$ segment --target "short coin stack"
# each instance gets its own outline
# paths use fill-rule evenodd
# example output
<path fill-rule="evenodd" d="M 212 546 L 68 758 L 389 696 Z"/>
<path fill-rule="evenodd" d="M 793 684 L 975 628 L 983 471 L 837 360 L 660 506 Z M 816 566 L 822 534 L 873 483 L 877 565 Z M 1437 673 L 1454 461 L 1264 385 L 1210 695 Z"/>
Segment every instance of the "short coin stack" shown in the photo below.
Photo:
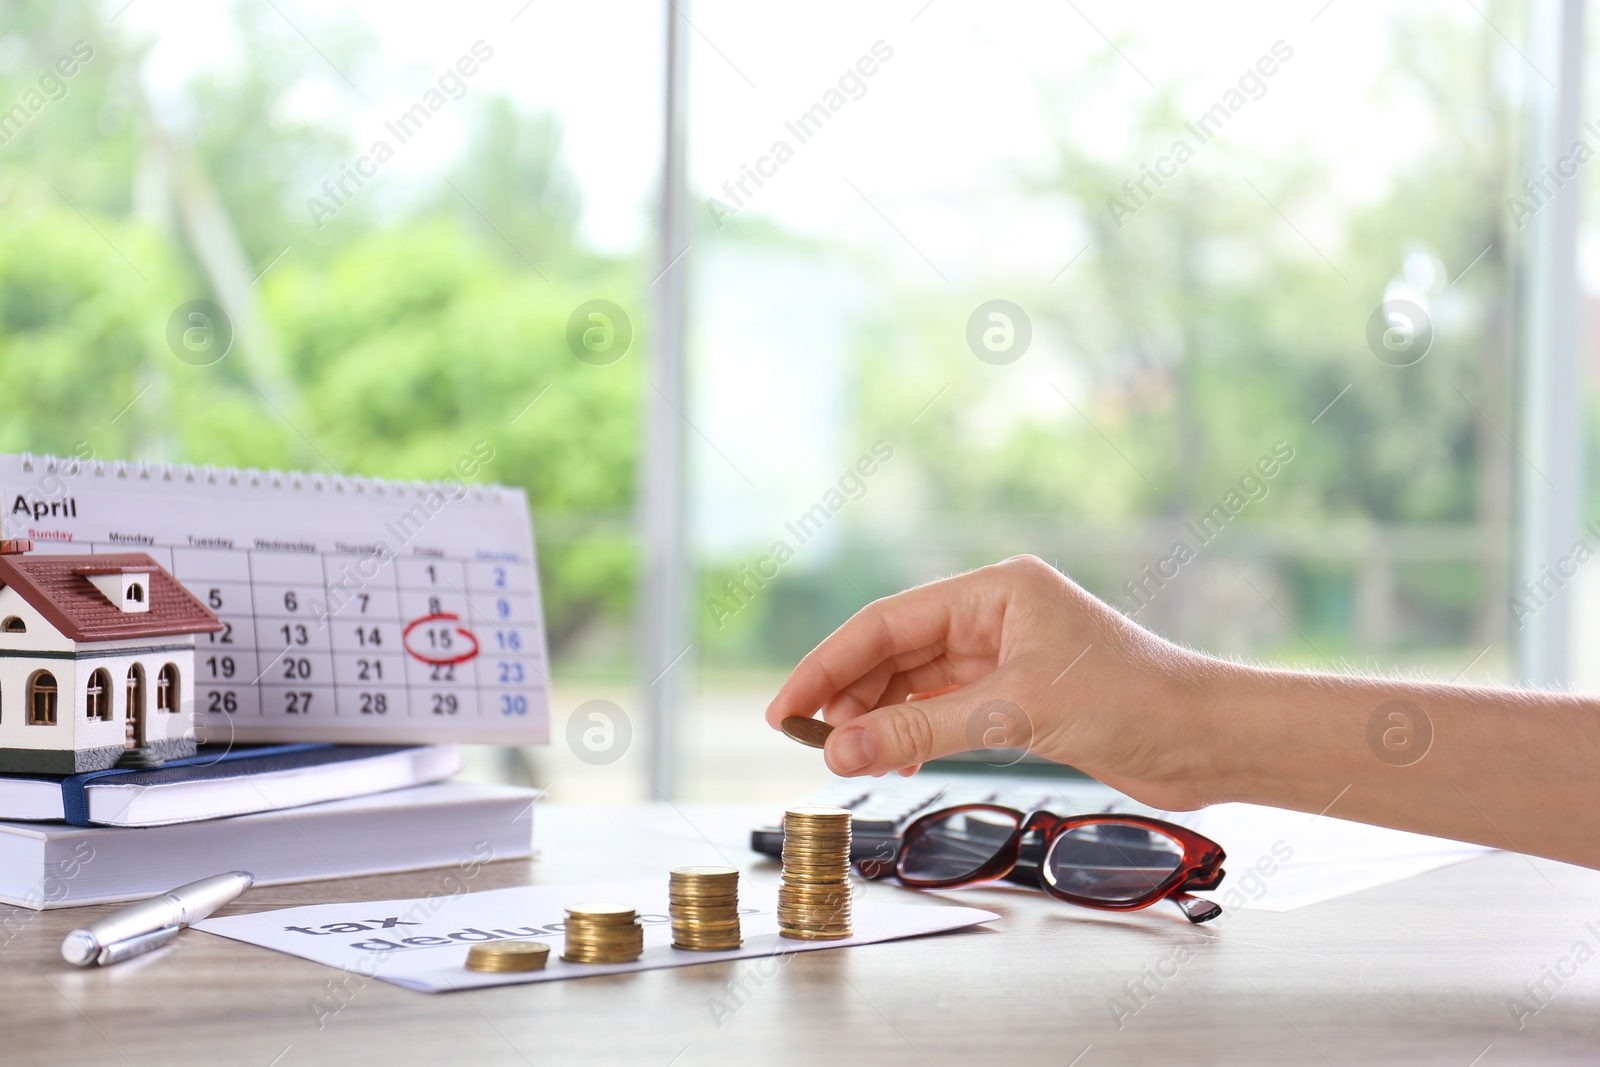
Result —
<path fill-rule="evenodd" d="M 735 868 L 715 866 L 691 866 L 672 869 L 669 881 L 669 907 L 675 948 L 702 951 L 719 951 L 739 948 L 742 943 L 738 904 L 739 871 Z"/>
<path fill-rule="evenodd" d="M 643 949 L 643 930 L 633 907 L 612 903 L 592 903 L 566 907 L 564 960 L 579 963 L 622 963 L 637 960 Z"/>
<path fill-rule="evenodd" d="M 469 952 L 465 966 L 470 970 L 482 972 L 520 972 L 544 969 L 549 956 L 550 946 L 541 942 L 519 941 L 502 941 L 473 946 Z"/>
<path fill-rule="evenodd" d="M 789 809 L 785 814 L 781 877 L 777 913 L 782 937 L 807 940 L 835 940 L 851 937 L 851 902 L 853 886 L 849 880 L 851 841 L 851 814 L 847 809 L 804 806 Z"/>

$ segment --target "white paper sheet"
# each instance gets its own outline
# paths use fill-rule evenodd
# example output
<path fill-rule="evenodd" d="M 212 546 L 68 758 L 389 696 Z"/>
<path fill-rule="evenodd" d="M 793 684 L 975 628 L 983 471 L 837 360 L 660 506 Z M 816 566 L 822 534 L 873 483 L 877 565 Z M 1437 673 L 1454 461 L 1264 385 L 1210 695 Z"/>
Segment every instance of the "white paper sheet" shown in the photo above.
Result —
<path fill-rule="evenodd" d="M 1194 812 L 1167 816 L 1222 844 L 1228 855 L 1223 866 L 1228 875 L 1217 890 L 1200 894 L 1227 907 L 1283 912 L 1413 877 L 1494 851 L 1482 846 L 1298 812 L 1232 802 Z"/>
<path fill-rule="evenodd" d="M 314 905 L 207 919 L 194 928 L 294 955 L 415 990 L 429 992 L 566 979 L 853 946 L 959 929 L 999 918 L 995 913 L 970 907 L 909 905 L 857 900 L 853 906 L 854 937 L 837 941 L 795 941 L 778 936 L 775 886 L 740 881 L 740 904 L 744 945 L 728 952 L 698 952 L 671 948 L 666 877 L 631 882 L 521 887 L 429 898 Z M 560 960 L 565 905 L 596 901 L 614 901 L 634 905 L 644 926 L 644 953 L 637 962 L 612 965 L 580 964 Z M 480 973 L 465 969 L 466 954 L 474 943 L 511 939 L 545 941 L 553 947 L 546 970 L 522 973 Z"/>

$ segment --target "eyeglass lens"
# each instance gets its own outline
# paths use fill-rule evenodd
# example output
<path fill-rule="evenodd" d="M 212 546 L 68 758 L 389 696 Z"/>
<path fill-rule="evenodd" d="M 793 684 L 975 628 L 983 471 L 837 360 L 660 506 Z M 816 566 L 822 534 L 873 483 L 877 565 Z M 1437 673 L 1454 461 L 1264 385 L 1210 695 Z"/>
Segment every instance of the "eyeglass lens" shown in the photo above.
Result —
<path fill-rule="evenodd" d="M 1162 833 L 1127 823 L 1107 822 L 1081 825 L 1059 835 L 1042 868 L 1051 884 L 1078 896 L 1109 903 L 1124 903 L 1143 897 L 1165 882 L 1181 866 L 1183 851 L 1179 842 Z"/>
<path fill-rule="evenodd" d="M 981 810 L 955 813 L 927 827 L 924 832 L 906 844 L 902 855 L 901 872 L 906 878 L 921 881 L 958 880 L 969 876 L 994 857 L 1019 826 L 1018 819 L 1005 813 Z"/>

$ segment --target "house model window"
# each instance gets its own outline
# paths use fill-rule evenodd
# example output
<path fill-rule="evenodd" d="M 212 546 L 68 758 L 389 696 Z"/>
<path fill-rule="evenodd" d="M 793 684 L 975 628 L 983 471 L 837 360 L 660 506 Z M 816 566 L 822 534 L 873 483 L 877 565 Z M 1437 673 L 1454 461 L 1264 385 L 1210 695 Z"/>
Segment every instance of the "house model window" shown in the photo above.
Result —
<path fill-rule="evenodd" d="M 109 567 L 102 569 L 90 567 L 79 571 L 109 602 L 121 611 L 128 614 L 148 613 L 150 609 L 147 594 L 149 587 L 149 572 L 117 567 Z"/>
<path fill-rule="evenodd" d="M 157 676 L 156 687 L 156 711 L 173 712 L 177 710 L 176 702 L 179 691 L 179 680 L 177 667 L 172 664 L 167 664 L 162 667 Z"/>
<path fill-rule="evenodd" d="M 105 669 L 97 669 L 91 674 L 86 691 L 86 714 L 88 718 L 104 721 L 111 720 L 111 677 Z"/>
<path fill-rule="evenodd" d="M 20 617 L 14 616 L 7 616 L 0 625 L 0 631 L 7 633 L 25 633 L 27 629 L 25 622 Z"/>
<path fill-rule="evenodd" d="M 57 721 L 57 686 L 55 677 L 49 671 L 37 671 L 29 678 L 27 698 L 27 720 L 30 725 L 55 725 Z"/>

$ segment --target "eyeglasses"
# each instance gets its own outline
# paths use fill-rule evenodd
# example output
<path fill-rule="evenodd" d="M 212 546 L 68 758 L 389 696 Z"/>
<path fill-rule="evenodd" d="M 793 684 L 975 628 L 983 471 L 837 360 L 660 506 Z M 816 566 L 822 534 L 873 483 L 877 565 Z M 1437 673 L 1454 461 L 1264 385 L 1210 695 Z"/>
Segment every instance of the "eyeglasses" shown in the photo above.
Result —
<path fill-rule="evenodd" d="M 1063 901 L 1098 909 L 1137 910 L 1170 898 L 1193 924 L 1207 922 L 1222 913 L 1218 904 L 1189 895 L 1190 890 L 1214 890 L 1224 877 L 1225 851 L 1216 842 L 1175 824 L 1143 816 L 1100 814 L 1063 817 L 1041 810 L 1028 815 L 1014 808 L 972 803 L 932 812 L 916 820 L 904 832 L 896 860 L 863 860 L 857 867 L 867 878 L 882 878 L 892 872 L 906 886 L 930 889 L 954 888 L 997 879 L 1040 888 Z"/>

